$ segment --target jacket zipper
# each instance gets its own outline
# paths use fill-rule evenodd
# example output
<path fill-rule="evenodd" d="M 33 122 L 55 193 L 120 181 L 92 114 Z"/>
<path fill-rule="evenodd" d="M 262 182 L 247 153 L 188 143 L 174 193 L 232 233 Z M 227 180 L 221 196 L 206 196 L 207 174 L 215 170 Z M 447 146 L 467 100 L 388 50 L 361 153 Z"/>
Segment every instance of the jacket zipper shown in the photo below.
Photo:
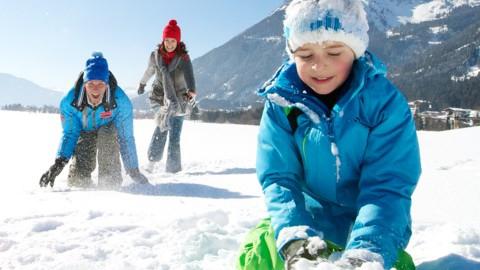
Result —
<path fill-rule="evenodd" d="M 96 129 L 96 121 L 95 116 L 96 112 L 96 108 L 94 109 L 93 109 L 91 114 L 92 116 L 92 127 L 95 131 Z"/>
<path fill-rule="evenodd" d="M 336 142 L 336 140 L 334 132 L 334 124 L 335 112 L 332 111 L 330 115 L 326 120 L 327 120 L 328 132 L 328 136 L 330 141 L 331 147 L 331 154 L 335 157 L 336 173 L 336 179 L 337 183 L 339 182 L 340 178 L 340 171 L 341 161 L 339 155 L 339 151 Z"/>

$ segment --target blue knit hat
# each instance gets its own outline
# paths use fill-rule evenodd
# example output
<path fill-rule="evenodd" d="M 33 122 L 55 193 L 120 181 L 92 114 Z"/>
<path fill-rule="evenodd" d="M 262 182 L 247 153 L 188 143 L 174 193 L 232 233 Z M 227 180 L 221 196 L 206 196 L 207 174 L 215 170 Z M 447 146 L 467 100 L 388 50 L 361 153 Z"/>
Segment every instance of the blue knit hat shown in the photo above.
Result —
<path fill-rule="evenodd" d="M 86 66 L 84 72 L 83 78 L 84 82 L 87 82 L 91 80 L 99 80 L 104 81 L 107 85 L 109 81 L 109 70 L 107 60 L 102 56 L 104 55 L 100 52 L 93 52 L 92 57 L 87 60 L 86 62 Z"/>

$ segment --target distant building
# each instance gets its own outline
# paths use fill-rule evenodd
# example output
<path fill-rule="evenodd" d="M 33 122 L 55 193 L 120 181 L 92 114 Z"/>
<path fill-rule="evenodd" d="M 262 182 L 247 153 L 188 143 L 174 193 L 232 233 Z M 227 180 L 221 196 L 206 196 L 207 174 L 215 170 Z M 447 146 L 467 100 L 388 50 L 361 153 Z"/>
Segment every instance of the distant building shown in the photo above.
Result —
<path fill-rule="evenodd" d="M 413 115 L 415 115 L 422 112 L 427 111 L 432 109 L 432 106 L 431 102 L 424 100 L 416 100 L 408 103 L 411 111 Z"/>
<path fill-rule="evenodd" d="M 440 111 L 431 111 L 432 106 L 431 102 L 423 100 L 416 100 L 408 103 L 413 116 L 414 117 L 417 130 L 428 130 L 437 131 L 453 129 L 476 126 L 480 126 L 480 111 L 450 107 Z"/>
<path fill-rule="evenodd" d="M 448 113 L 447 114 L 448 129 L 452 129 L 468 127 L 479 125 L 480 120 L 479 116 L 480 112 L 478 111 L 466 109 L 449 107 L 443 110 Z"/>

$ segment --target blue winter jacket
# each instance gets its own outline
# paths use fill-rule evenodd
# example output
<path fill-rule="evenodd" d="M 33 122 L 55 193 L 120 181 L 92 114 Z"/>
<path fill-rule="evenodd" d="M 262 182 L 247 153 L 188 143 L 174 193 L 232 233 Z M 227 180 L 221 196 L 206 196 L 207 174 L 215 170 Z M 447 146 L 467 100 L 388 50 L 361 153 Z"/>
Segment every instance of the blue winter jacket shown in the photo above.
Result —
<path fill-rule="evenodd" d="M 133 113 L 131 101 L 120 87 L 117 87 L 113 93 L 116 106 L 106 112 L 104 103 L 94 109 L 90 106 L 86 106 L 81 110 L 74 106 L 75 94 L 75 88 L 71 89 L 68 93 L 62 100 L 60 104 L 60 109 L 62 121 L 63 133 L 57 155 L 57 157 L 63 157 L 69 160 L 73 154 L 78 139 L 82 131 L 93 131 L 98 129 L 103 126 L 113 122 L 116 128 L 123 163 L 126 169 L 138 168 L 138 161 L 133 131 Z"/>
<path fill-rule="evenodd" d="M 419 150 L 415 127 L 406 99 L 385 77 L 386 67 L 369 52 L 353 63 L 350 86 L 337 102 L 328 117 L 327 106 L 306 91 L 304 83 L 298 77 L 294 63 L 285 64 L 269 82 L 258 92 L 267 98 L 260 126 L 257 153 L 257 174 L 262 187 L 276 237 L 278 250 L 290 241 L 301 238 L 301 234 L 287 234 L 279 238 L 284 228 L 303 228 L 304 235 L 312 236 L 320 234 L 326 239 L 351 249 L 364 249 L 382 255 L 386 269 L 390 269 L 397 257 L 397 252 L 405 248 L 411 235 L 411 219 L 410 215 L 411 197 L 421 172 Z M 285 108 L 297 107 L 304 112 L 297 117 L 298 127 L 293 134 Z"/>

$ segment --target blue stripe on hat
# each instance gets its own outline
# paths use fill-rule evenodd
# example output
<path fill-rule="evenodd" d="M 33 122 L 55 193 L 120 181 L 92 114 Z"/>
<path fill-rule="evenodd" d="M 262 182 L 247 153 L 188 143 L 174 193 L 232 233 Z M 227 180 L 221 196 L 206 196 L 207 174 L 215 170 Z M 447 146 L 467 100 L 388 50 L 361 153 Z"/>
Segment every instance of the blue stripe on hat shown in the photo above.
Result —
<path fill-rule="evenodd" d="M 343 30 L 342 25 L 339 18 L 337 17 L 332 16 L 330 12 L 327 12 L 326 16 L 311 23 L 310 24 L 310 31 L 314 31 L 320 29 L 320 28 L 324 28 L 327 30 L 331 29 L 335 31 L 342 30 Z"/>

